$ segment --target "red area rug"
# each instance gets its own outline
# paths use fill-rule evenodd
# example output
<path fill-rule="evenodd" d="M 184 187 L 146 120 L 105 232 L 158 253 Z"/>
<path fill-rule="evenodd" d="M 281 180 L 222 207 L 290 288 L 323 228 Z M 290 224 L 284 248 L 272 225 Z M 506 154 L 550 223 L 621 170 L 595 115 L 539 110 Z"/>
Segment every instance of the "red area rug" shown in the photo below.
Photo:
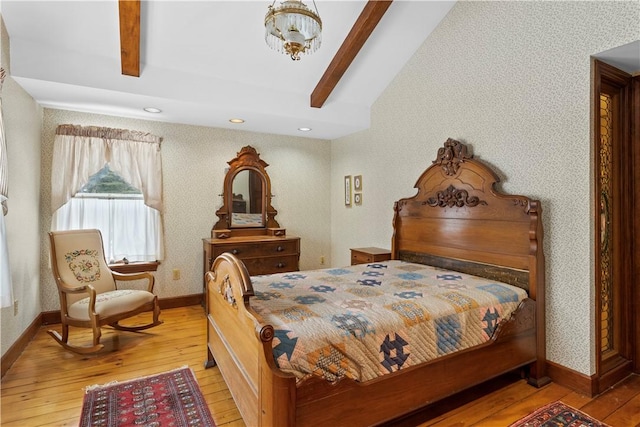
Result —
<path fill-rule="evenodd" d="M 601 422 L 578 410 L 567 405 L 560 401 L 557 401 L 540 408 L 523 418 L 510 425 L 509 427 L 602 427 L 609 427 L 608 425 Z"/>
<path fill-rule="evenodd" d="M 87 387 L 79 426 L 123 427 L 127 426 L 215 427 L 213 419 L 192 372 L 187 366 L 174 370 L 147 377 L 97 386 Z"/>

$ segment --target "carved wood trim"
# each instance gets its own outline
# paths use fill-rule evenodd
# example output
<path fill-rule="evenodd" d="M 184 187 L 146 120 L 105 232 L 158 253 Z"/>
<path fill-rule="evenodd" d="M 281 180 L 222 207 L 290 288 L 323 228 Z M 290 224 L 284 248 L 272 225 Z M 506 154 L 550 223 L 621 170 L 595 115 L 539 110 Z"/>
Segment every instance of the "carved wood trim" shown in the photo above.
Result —
<path fill-rule="evenodd" d="M 275 335 L 275 331 L 273 326 L 271 325 L 262 325 L 258 324 L 256 328 L 256 333 L 260 340 L 264 343 L 268 343 L 272 341 Z"/>
<path fill-rule="evenodd" d="M 536 324 L 536 303 L 534 300 L 527 298 L 521 302 L 516 310 L 511 315 L 508 319 L 503 319 L 498 325 L 492 338 L 497 342 L 500 342 L 509 338 L 510 337 L 522 334 L 524 332 L 530 330 L 532 334 L 535 332 Z"/>
<path fill-rule="evenodd" d="M 399 251 L 399 259 L 404 261 L 422 264 L 460 272 L 485 278 L 490 280 L 494 280 L 516 286 L 529 292 L 529 272 L 527 271 L 468 261 L 457 259 L 447 258 L 426 254 L 407 251 Z"/>
<path fill-rule="evenodd" d="M 245 146 L 237 153 L 236 157 L 228 162 L 230 166 L 229 170 L 225 176 L 223 196 L 223 205 L 215 212 L 219 219 L 214 225 L 211 231 L 211 237 L 216 238 L 227 238 L 236 235 L 251 235 L 266 234 L 268 228 L 281 228 L 275 218 L 277 211 L 271 204 L 272 199 L 270 178 L 265 169 L 269 165 L 265 161 L 261 159 L 259 154 L 253 146 Z M 261 176 L 263 183 L 262 195 L 263 201 L 264 225 L 261 227 L 253 227 L 245 228 L 237 226 L 232 227 L 231 220 L 233 185 L 233 180 L 237 173 L 243 170 L 248 170 L 256 172 Z"/>
<path fill-rule="evenodd" d="M 480 199 L 476 196 L 469 196 L 468 191 L 455 188 L 452 184 L 446 190 L 437 192 L 435 197 L 428 198 L 426 202 L 429 206 L 436 207 L 465 207 L 463 206 L 474 207 L 480 205 L 487 205 L 486 201 Z"/>
<path fill-rule="evenodd" d="M 472 159 L 473 157 L 470 153 L 466 145 L 456 140 L 450 138 L 445 141 L 444 146 L 438 149 L 436 161 L 435 159 L 432 164 L 440 165 L 445 174 L 449 176 L 455 175 L 457 173 L 461 163 L 462 163 L 467 159 Z"/>
<path fill-rule="evenodd" d="M 236 299 L 234 295 L 232 286 L 231 284 L 229 275 L 225 275 L 219 289 L 220 294 L 224 297 L 225 301 L 234 308 L 237 308 L 237 304 Z"/>

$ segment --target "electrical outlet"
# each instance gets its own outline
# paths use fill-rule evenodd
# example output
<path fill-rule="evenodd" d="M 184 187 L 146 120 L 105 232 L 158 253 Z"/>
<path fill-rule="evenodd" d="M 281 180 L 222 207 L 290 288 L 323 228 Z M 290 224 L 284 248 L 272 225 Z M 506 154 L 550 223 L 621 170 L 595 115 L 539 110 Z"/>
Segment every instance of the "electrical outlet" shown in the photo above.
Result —
<path fill-rule="evenodd" d="M 14 315 L 15 317 L 18 313 L 18 300 L 14 300 Z"/>
<path fill-rule="evenodd" d="M 323 255 L 321 256 L 320 257 L 320 264 L 323 265 L 325 264 L 325 256 Z"/>
<path fill-rule="evenodd" d="M 180 278 L 180 270 L 178 269 L 173 269 L 172 272 L 172 276 L 173 280 L 179 280 Z"/>

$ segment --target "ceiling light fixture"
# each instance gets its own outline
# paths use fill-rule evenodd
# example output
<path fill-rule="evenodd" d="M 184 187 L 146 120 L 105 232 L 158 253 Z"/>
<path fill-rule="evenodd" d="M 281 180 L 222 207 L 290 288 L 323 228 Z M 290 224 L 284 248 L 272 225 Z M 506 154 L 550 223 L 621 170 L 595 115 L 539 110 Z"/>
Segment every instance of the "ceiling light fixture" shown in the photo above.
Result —
<path fill-rule="evenodd" d="M 143 109 L 145 110 L 144 111 L 151 113 L 158 113 L 162 112 L 162 110 L 158 108 L 152 107 L 147 107 Z"/>
<path fill-rule="evenodd" d="M 290 56 L 292 60 L 296 61 L 300 59 L 300 54 L 314 53 L 321 46 L 321 38 L 322 22 L 319 16 L 314 0 L 313 1 L 315 12 L 310 9 L 300 0 L 286 0 L 278 7 L 274 8 L 275 0 L 268 8 L 265 18 L 265 41 L 270 48 Z"/>
<path fill-rule="evenodd" d="M 306 127 L 302 127 L 298 128 L 298 130 L 303 132 L 307 132 L 312 130 L 312 128 Z"/>
<path fill-rule="evenodd" d="M 231 118 L 233 119 L 229 119 L 229 122 L 236 124 L 240 124 L 245 122 L 245 120 L 244 119 L 236 118 Z"/>

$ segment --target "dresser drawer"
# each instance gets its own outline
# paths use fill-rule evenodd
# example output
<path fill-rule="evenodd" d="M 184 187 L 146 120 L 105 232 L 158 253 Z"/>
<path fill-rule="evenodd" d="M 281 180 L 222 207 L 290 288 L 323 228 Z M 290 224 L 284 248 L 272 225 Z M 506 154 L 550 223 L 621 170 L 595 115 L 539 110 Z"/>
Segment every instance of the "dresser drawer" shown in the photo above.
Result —
<path fill-rule="evenodd" d="M 213 259 L 225 252 L 231 253 L 241 259 L 256 257 L 274 256 L 283 255 L 298 254 L 298 240 L 281 240 L 283 241 L 271 242 L 239 243 L 224 245 L 216 245 L 213 249 Z"/>
<path fill-rule="evenodd" d="M 297 255 L 282 256 L 244 259 L 243 261 L 248 270 L 249 274 L 253 276 L 297 271 L 299 270 L 299 256 Z"/>
<path fill-rule="evenodd" d="M 390 260 L 391 256 L 390 251 L 384 249 L 372 247 L 366 248 L 355 248 L 351 249 L 351 265 L 354 265 L 366 263 L 370 263 L 388 260 Z"/>
<path fill-rule="evenodd" d="M 211 268 L 212 264 L 217 257 L 226 252 L 233 254 L 245 264 L 250 275 L 260 275 L 291 272 L 299 270 L 300 238 L 292 236 L 282 237 L 271 235 L 262 235 L 258 236 L 240 236 L 223 239 L 203 239 L 203 287 L 206 286 L 204 278 L 207 271 Z"/>

